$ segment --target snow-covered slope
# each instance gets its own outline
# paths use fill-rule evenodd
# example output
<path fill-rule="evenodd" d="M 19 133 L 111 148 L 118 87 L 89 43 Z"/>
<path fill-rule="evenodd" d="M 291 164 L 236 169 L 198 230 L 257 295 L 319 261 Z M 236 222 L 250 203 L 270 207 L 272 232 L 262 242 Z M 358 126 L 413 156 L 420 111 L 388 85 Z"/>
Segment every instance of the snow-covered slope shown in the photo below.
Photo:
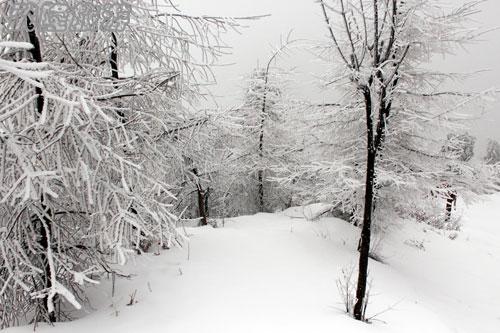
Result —
<path fill-rule="evenodd" d="M 52 327 L 42 324 L 36 331 L 59 333 L 117 332 L 222 333 L 336 332 L 433 333 L 462 332 L 500 333 L 500 194 L 470 208 L 463 220 L 463 231 L 455 235 L 410 222 L 393 224 L 375 250 L 384 259 L 384 263 L 370 261 L 370 273 L 373 281 L 369 314 L 381 313 L 369 325 L 355 321 L 343 313 L 336 282 L 342 268 L 356 263 L 358 230 L 338 219 L 326 218 L 313 222 L 280 214 L 261 214 L 226 220 L 224 228 L 192 228 L 187 231 L 192 235 L 189 249 L 175 249 L 157 256 L 145 255 L 125 268 L 124 272 L 139 274 L 130 280 L 120 279 L 116 282 L 115 297 L 111 297 L 111 282 L 105 281 L 90 292 L 94 309 L 81 319 L 70 323 L 59 323 Z M 10 328 L 7 333 L 30 332 L 33 327 Z M 127 306 L 134 291 L 136 304 Z"/>

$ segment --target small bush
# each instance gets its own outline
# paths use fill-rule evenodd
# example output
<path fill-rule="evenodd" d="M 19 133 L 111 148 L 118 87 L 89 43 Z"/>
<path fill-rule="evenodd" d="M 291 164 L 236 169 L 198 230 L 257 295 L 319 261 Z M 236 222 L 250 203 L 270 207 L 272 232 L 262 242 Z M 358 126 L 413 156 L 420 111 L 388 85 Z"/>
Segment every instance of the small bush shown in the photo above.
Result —
<path fill-rule="evenodd" d="M 342 300 L 344 307 L 344 311 L 353 317 L 353 312 L 356 301 L 356 282 L 354 277 L 355 269 L 352 265 L 350 267 L 346 267 L 342 268 L 341 272 L 341 276 L 336 281 L 338 290 Z M 368 283 L 367 289 L 362 310 L 362 321 L 368 322 L 366 315 L 367 306 L 369 301 L 370 295 L 371 283 Z"/>

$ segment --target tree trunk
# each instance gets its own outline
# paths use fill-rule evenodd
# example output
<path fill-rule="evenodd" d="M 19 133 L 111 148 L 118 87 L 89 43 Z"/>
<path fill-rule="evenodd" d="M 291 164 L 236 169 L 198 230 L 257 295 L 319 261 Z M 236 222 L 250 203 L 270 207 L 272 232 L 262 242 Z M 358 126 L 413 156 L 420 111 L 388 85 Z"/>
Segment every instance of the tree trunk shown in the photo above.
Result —
<path fill-rule="evenodd" d="M 369 252 L 370 248 L 372 215 L 374 198 L 375 164 L 377 153 L 376 138 L 373 137 L 374 131 L 372 115 L 372 101 L 369 87 L 365 87 L 364 92 L 364 96 L 366 112 L 367 140 L 367 160 L 366 171 L 365 194 L 364 212 L 362 229 L 359 247 L 359 259 L 358 276 L 356 294 L 356 302 L 353 311 L 354 318 L 358 320 L 364 320 L 364 313 L 366 302 L 366 295 L 368 271 Z"/>
<path fill-rule="evenodd" d="M 259 151 L 259 162 L 262 163 L 263 158 L 264 142 L 264 134 L 266 114 L 267 104 L 267 94 L 269 74 L 269 63 L 265 73 L 264 84 L 263 99 L 261 111 L 260 116 L 260 120 Z M 259 207 L 261 212 L 265 211 L 264 210 L 264 171 L 261 166 L 258 172 L 258 191 Z"/>
<path fill-rule="evenodd" d="M 52 231 L 51 211 L 43 202 L 43 198 L 42 196 L 43 222 L 36 218 L 35 217 L 35 221 L 39 222 L 39 229 L 40 237 L 38 242 L 43 251 L 40 257 L 43 268 L 42 268 L 44 276 L 44 287 L 48 289 L 52 287 L 51 272 L 48 258 L 47 253 L 49 245 L 49 241 L 51 237 Z M 43 307 L 48 317 L 47 318 L 50 323 L 56 322 L 56 316 L 55 311 L 48 313 L 48 298 L 47 296 L 43 298 Z"/>
<path fill-rule="evenodd" d="M 264 210 L 264 193 L 263 174 L 263 170 L 259 170 L 258 173 L 258 194 L 259 208 L 260 212 L 263 212 Z"/>
<path fill-rule="evenodd" d="M 204 191 L 199 181 L 198 174 L 198 170 L 194 167 L 193 172 L 193 173 L 196 177 L 195 181 L 196 185 L 197 196 L 198 202 L 198 209 L 199 217 L 201 218 L 200 223 L 201 226 L 205 226 L 208 225 L 207 211 L 206 194 L 207 192 Z"/>
<path fill-rule="evenodd" d="M 29 16 L 27 16 L 27 23 L 29 40 L 33 47 L 30 51 L 32 55 L 34 61 L 38 63 L 42 62 L 41 48 L 39 41 L 34 25 L 33 25 Z M 38 96 L 37 99 L 36 110 L 39 115 L 41 115 L 44 105 L 44 98 L 42 94 L 42 89 L 36 86 L 35 91 Z"/>
<path fill-rule="evenodd" d="M 112 78 L 116 80 L 120 79 L 119 78 L 118 65 L 118 53 L 117 49 L 118 45 L 116 34 L 114 32 L 111 34 L 112 40 L 112 45 L 110 57 L 110 62 Z"/>
<path fill-rule="evenodd" d="M 39 224 L 39 237 L 38 244 L 43 252 L 40 255 L 40 260 L 44 277 L 44 288 L 52 288 L 51 273 L 47 252 L 52 231 L 52 224 L 50 208 L 46 207 L 43 196 L 40 198 L 41 206 L 43 211 L 42 222 L 38 217 L 34 217 L 31 222 L 35 227 L 36 231 L 36 224 Z M 39 63 L 43 61 L 40 43 L 34 26 L 28 14 L 26 19 L 28 31 L 29 42 L 34 46 L 30 51 L 32 55 L 33 61 Z M 36 106 L 36 111 L 39 116 L 42 114 L 45 103 L 42 88 L 36 87 L 35 91 L 37 95 Z M 49 322 L 56 322 L 56 316 L 54 312 L 48 313 L 48 299 L 46 296 L 43 300 L 43 306 Z M 33 15 L 32 11 L 29 15 Z"/>
<path fill-rule="evenodd" d="M 210 187 L 206 187 L 208 188 L 204 191 L 204 204 L 205 214 L 207 218 L 210 216 L 209 209 L 209 198 L 211 191 Z"/>
<path fill-rule="evenodd" d="M 111 33 L 112 41 L 111 52 L 110 57 L 111 75 L 114 80 L 115 84 L 117 84 L 119 79 L 119 75 L 118 54 L 118 41 L 115 33 L 113 32 Z M 119 116 L 122 123 L 125 123 L 126 121 L 124 112 L 121 110 L 117 110 L 117 115 Z"/>
<path fill-rule="evenodd" d="M 446 201 L 446 206 L 445 221 L 448 222 L 451 220 L 451 216 L 452 210 L 455 204 L 456 204 L 457 196 L 455 193 L 456 192 L 449 191 L 448 194 Z"/>
<path fill-rule="evenodd" d="M 264 93 L 263 101 L 263 105 L 261 113 L 260 133 L 259 138 L 259 157 L 260 163 L 262 163 L 263 155 L 264 130 L 265 120 L 266 97 L 266 94 Z M 264 171 L 261 167 L 258 171 L 258 195 L 260 213 L 264 211 Z"/>
<path fill-rule="evenodd" d="M 204 226 L 208 225 L 208 221 L 206 212 L 205 207 L 205 193 L 201 187 L 202 186 L 198 186 L 197 188 L 198 204 L 199 215 L 201 218 L 200 225 Z"/>
<path fill-rule="evenodd" d="M 375 174 L 375 162 L 376 152 L 373 150 L 369 150 L 368 154 L 365 191 L 364 213 L 360 244 L 360 249 L 358 277 L 356 295 L 356 303 L 354 307 L 354 318 L 358 320 L 364 320 L 364 313 L 366 293 L 367 285 L 369 253 L 370 249 L 371 233 L 372 212 L 373 206 L 373 194 Z"/>

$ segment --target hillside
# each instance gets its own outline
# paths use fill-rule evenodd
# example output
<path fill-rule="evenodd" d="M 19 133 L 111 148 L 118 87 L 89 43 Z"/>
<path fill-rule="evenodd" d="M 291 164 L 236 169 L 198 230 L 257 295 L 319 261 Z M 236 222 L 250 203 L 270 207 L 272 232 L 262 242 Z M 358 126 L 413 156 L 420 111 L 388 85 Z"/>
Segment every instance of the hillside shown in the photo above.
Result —
<path fill-rule="evenodd" d="M 336 283 L 342 268 L 356 263 L 358 230 L 343 221 L 332 218 L 310 221 L 281 214 L 261 214 L 225 220 L 225 227 L 215 229 L 211 227 L 186 229 L 191 236 L 190 248 L 167 250 L 159 256 L 143 255 L 122 270 L 135 275 L 132 279 L 117 279 L 115 296 L 111 298 L 111 281 L 106 281 L 89 291 L 93 308 L 79 320 L 69 323 L 58 323 L 52 328 L 42 323 L 36 331 L 54 333 L 121 332 L 167 332 L 171 333 L 228 332 L 316 332 L 375 332 L 414 333 L 434 332 L 493 333 L 500 332 L 500 241 L 500 194 L 472 206 L 462 218 L 463 230 L 457 235 L 407 221 L 392 224 L 376 251 L 383 259 L 383 263 L 370 261 L 370 273 L 373 280 L 369 314 L 376 315 L 371 324 L 362 324 L 344 314 Z M 32 332 L 33 326 L 7 329 L 8 333 Z M 130 297 L 136 290 L 135 303 L 129 306 Z"/>

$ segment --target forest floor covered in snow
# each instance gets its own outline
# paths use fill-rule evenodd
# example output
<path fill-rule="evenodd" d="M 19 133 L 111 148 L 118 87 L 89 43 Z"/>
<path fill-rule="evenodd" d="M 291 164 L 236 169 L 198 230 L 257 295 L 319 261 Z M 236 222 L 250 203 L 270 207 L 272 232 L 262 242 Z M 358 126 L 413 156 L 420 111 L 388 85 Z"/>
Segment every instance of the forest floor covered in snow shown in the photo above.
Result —
<path fill-rule="evenodd" d="M 343 269 L 356 264 L 359 230 L 339 219 L 325 218 L 315 221 L 279 214 L 260 214 L 225 220 L 224 228 L 207 227 L 186 229 L 191 237 L 190 247 L 162 252 L 160 256 L 142 255 L 121 270 L 135 276 L 130 279 L 116 279 L 114 298 L 110 281 L 106 280 L 89 290 L 92 307 L 76 321 L 56 324 L 54 328 L 44 324 L 38 324 L 37 331 L 54 333 L 123 332 L 216 333 L 273 332 L 343 332 L 426 333 L 467 332 L 500 333 L 500 195 L 494 195 L 468 208 L 461 220 L 462 230 L 457 233 L 441 231 L 428 226 L 407 221 L 394 223 L 382 236 L 375 236 L 375 251 L 384 262 L 371 261 L 369 266 L 372 284 L 368 317 L 375 315 L 370 324 L 357 322 L 345 314 L 336 283 Z M 9 333 L 32 332 L 33 326 L 7 329 Z M 133 304 L 129 306 L 131 294 L 135 294 Z"/>

